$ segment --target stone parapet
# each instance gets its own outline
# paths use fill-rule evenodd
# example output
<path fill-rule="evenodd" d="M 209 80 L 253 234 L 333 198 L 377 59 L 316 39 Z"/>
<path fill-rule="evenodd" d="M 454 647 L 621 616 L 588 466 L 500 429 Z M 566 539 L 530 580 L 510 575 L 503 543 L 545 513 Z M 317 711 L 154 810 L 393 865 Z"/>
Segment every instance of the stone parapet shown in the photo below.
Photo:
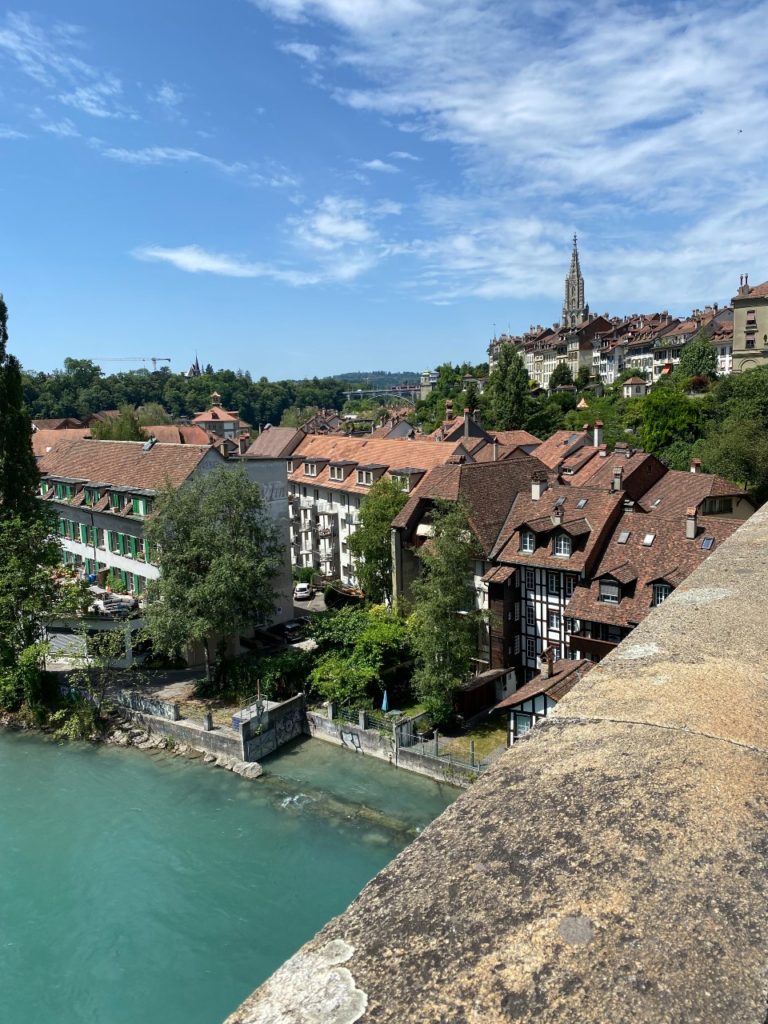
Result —
<path fill-rule="evenodd" d="M 228 1024 L 376 1021 L 380 1024 L 492 1024 L 514 1020 L 542 1024 L 765 1024 L 768 983 L 768 510 L 766 506 L 744 525 L 560 702 L 557 711 L 510 751 L 368 885 L 346 912 L 328 924 L 229 1018 Z"/>

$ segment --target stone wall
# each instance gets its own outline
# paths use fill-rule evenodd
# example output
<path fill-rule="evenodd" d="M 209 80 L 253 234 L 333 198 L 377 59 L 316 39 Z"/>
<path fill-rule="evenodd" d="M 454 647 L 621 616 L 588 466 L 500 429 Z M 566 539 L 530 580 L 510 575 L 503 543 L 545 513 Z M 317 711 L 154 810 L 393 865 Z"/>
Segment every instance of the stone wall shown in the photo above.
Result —
<path fill-rule="evenodd" d="M 346 912 L 332 920 L 229 1018 L 229 1024 L 250 1024 L 270 1020 L 440 1024 L 726 1024 L 765 1024 L 768 984 L 768 513 L 767 506 L 745 523 L 560 702 L 556 711 L 513 747 L 369 884 Z"/>
<path fill-rule="evenodd" d="M 167 736 L 178 742 L 209 753 L 228 755 L 239 760 L 246 760 L 242 736 L 231 730 L 217 728 L 207 731 L 196 725 L 181 721 L 173 721 L 136 711 L 128 710 L 130 719 L 140 724 L 149 734 Z"/>
<path fill-rule="evenodd" d="M 110 696 L 110 700 L 118 705 L 135 711 L 139 711 L 151 716 L 167 719 L 171 721 L 177 721 L 181 717 L 178 703 L 171 703 L 147 696 L 137 691 L 121 691 Z"/>
<path fill-rule="evenodd" d="M 249 730 L 246 731 L 245 749 L 246 753 L 245 759 L 249 761 L 260 761 L 280 747 L 305 733 L 305 699 L 302 693 L 268 712 L 267 724 L 263 731 L 253 736 L 249 736 Z"/>

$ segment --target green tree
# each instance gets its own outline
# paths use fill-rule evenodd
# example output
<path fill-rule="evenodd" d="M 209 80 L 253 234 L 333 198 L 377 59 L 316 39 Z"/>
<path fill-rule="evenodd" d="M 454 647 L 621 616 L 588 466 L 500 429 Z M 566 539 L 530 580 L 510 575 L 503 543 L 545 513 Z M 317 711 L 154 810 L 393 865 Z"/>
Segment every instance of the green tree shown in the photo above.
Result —
<path fill-rule="evenodd" d="M 680 357 L 680 361 L 673 373 L 675 379 L 685 382 L 694 377 L 703 377 L 713 380 L 716 376 L 718 361 L 718 354 L 716 348 L 705 335 L 699 334 L 683 347 Z"/>
<path fill-rule="evenodd" d="M 759 505 L 768 500 L 768 434 L 760 420 L 735 417 L 729 417 L 709 432 L 706 437 L 696 443 L 692 452 L 700 458 L 705 471 L 718 474 L 750 490 L 753 498 Z"/>
<path fill-rule="evenodd" d="M 591 378 L 591 373 L 589 367 L 583 366 L 578 370 L 575 382 L 577 389 L 581 391 L 585 389 L 589 386 Z"/>
<path fill-rule="evenodd" d="M 501 348 L 496 366 L 490 375 L 486 391 L 488 407 L 494 428 L 498 430 L 515 430 L 523 427 L 530 410 L 529 379 L 522 357 L 516 352 L 512 345 L 505 344 Z"/>
<path fill-rule="evenodd" d="M 549 383 L 550 392 L 560 386 L 570 386 L 574 383 L 572 373 L 567 363 L 559 362 L 550 376 Z"/>
<path fill-rule="evenodd" d="M 147 435 L 141 424 L 134 408 L 128 404 L 120 407 L 118 416 L 92 425 L 91 432 L 94 437 L 100 440 L 109 440 L 132 441 L 146 440 Z"/>
<path fill-rule="evenodd" d="M 37 496 L 39 478 L 31 446 L 31 424 L 23 403 L 21 370 L 17 359 L 8 353 L 7 308 L 0 295 L 0 704 L 13 710 L 24 703 L 31 707 L 37 706 L 41 699 L 44 619 L 57 602 L 57 589 L 52 570 L 60 561 L 59 544 L 53 537 L 54 527 L 51 510 Z"/>
<path fill-rule="evenodd" d="M 478 554 L 478 545 L 469 528 L 467 512 L 463 504 L 438 501 L 433 513 L 434 535 L 429 544 L 420 549 L 423 566 L 423 576 L 413 584 L 415 608 L 410 620 L 416 665 L 413 682 L 416 693 L 427 709 L 435 724 L 445 723 L 453 716 L 453 693 L 466 681 L 477 646 L 478 631 L 483 617 L 474 607 L 475 592 L 468 582 L 472 561 Z"/>
<path fill-rule="evenodd" d="M 478 388 L 474 381 L 472 381 L 467 385 L 464 397 L 464 406 L 472 415 L 476 412 L 480 404 L 480 397 Z"/>
<path fill-rule="evenodd" d="M 359 515 L 359 525 L 349 540 L 349 548 L 355 557 L 356 573 L 368 601 L 375 604 L 391 604 L 392 591 L 391 523 L 408 500 L 406 494 L 393 480 L 381 478 L 374 483 L 361 503 Z"/>
<path fill-rule="evenodd" d="M 147 629 L 155 648 L 165 655 L 178 656 L 186 643 L 195 642 L 203 645 L 209 678 L 211 665 L 211 645 L 214 639 L 244 632 L 274 612 L 273 580 L 281 565 L 281 551 L 277 531 L 268 514 L 258 483 L 251 482 L 243 471 L 220 468 L 178 489 L 165 491 L 159 499 L 156 512 L 146 523 L 145 532 L 156 553 L 161 576 L 150 588 L 146 615 Z"/>
<path fill-rule="evenodd" d="M 162 405 L 157 402 L 152 401 L 144 404 L 137 413 L 137 418 L 140 425 L 144 427 L 172 423 L 171 418 Z"/>
<path fill-rule="evenodd" d="M 645 450 L 657 455 L 676 441 L 692 442 L 700 436 L 700 412 L 694 400 L 688 398 L 669 383 L 658 382 L 643 401 L 640 437 Z"/>

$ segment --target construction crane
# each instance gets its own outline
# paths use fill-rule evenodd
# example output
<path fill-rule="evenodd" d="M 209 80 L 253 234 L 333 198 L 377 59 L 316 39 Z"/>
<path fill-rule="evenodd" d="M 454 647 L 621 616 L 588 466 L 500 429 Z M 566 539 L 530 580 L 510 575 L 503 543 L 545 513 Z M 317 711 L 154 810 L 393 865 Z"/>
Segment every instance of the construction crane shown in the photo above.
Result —
<path fill-rule="evenodd" d="M 97 356 L 98 362 L 113 361 L 140 362 L 146 365 L 148 362 L 152 362 L 153 372 L 157 370 L 157 364 L 160 362 L 164 362 L 171 363 L 171 359 L 167 357 L 108 357 L 99 359 Z"/>

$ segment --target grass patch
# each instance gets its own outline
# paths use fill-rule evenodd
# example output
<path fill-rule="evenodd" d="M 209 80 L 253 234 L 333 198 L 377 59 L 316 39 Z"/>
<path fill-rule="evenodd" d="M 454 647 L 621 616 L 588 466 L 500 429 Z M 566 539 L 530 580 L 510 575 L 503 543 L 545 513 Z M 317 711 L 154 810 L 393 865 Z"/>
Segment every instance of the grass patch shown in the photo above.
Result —
<path fill-rule="evenodd" d="M 475 759 L 479 761 L 484 759 L 501 747 L 506 746 L 507 738 L 507 723 L 504 717 L 497 715 L 465 732 L 452 736 L 446 736 L 440 735 L 440 752 L 465 760 L 469 758 L 470 746 L 470 741 L 474 739 Z"/>

